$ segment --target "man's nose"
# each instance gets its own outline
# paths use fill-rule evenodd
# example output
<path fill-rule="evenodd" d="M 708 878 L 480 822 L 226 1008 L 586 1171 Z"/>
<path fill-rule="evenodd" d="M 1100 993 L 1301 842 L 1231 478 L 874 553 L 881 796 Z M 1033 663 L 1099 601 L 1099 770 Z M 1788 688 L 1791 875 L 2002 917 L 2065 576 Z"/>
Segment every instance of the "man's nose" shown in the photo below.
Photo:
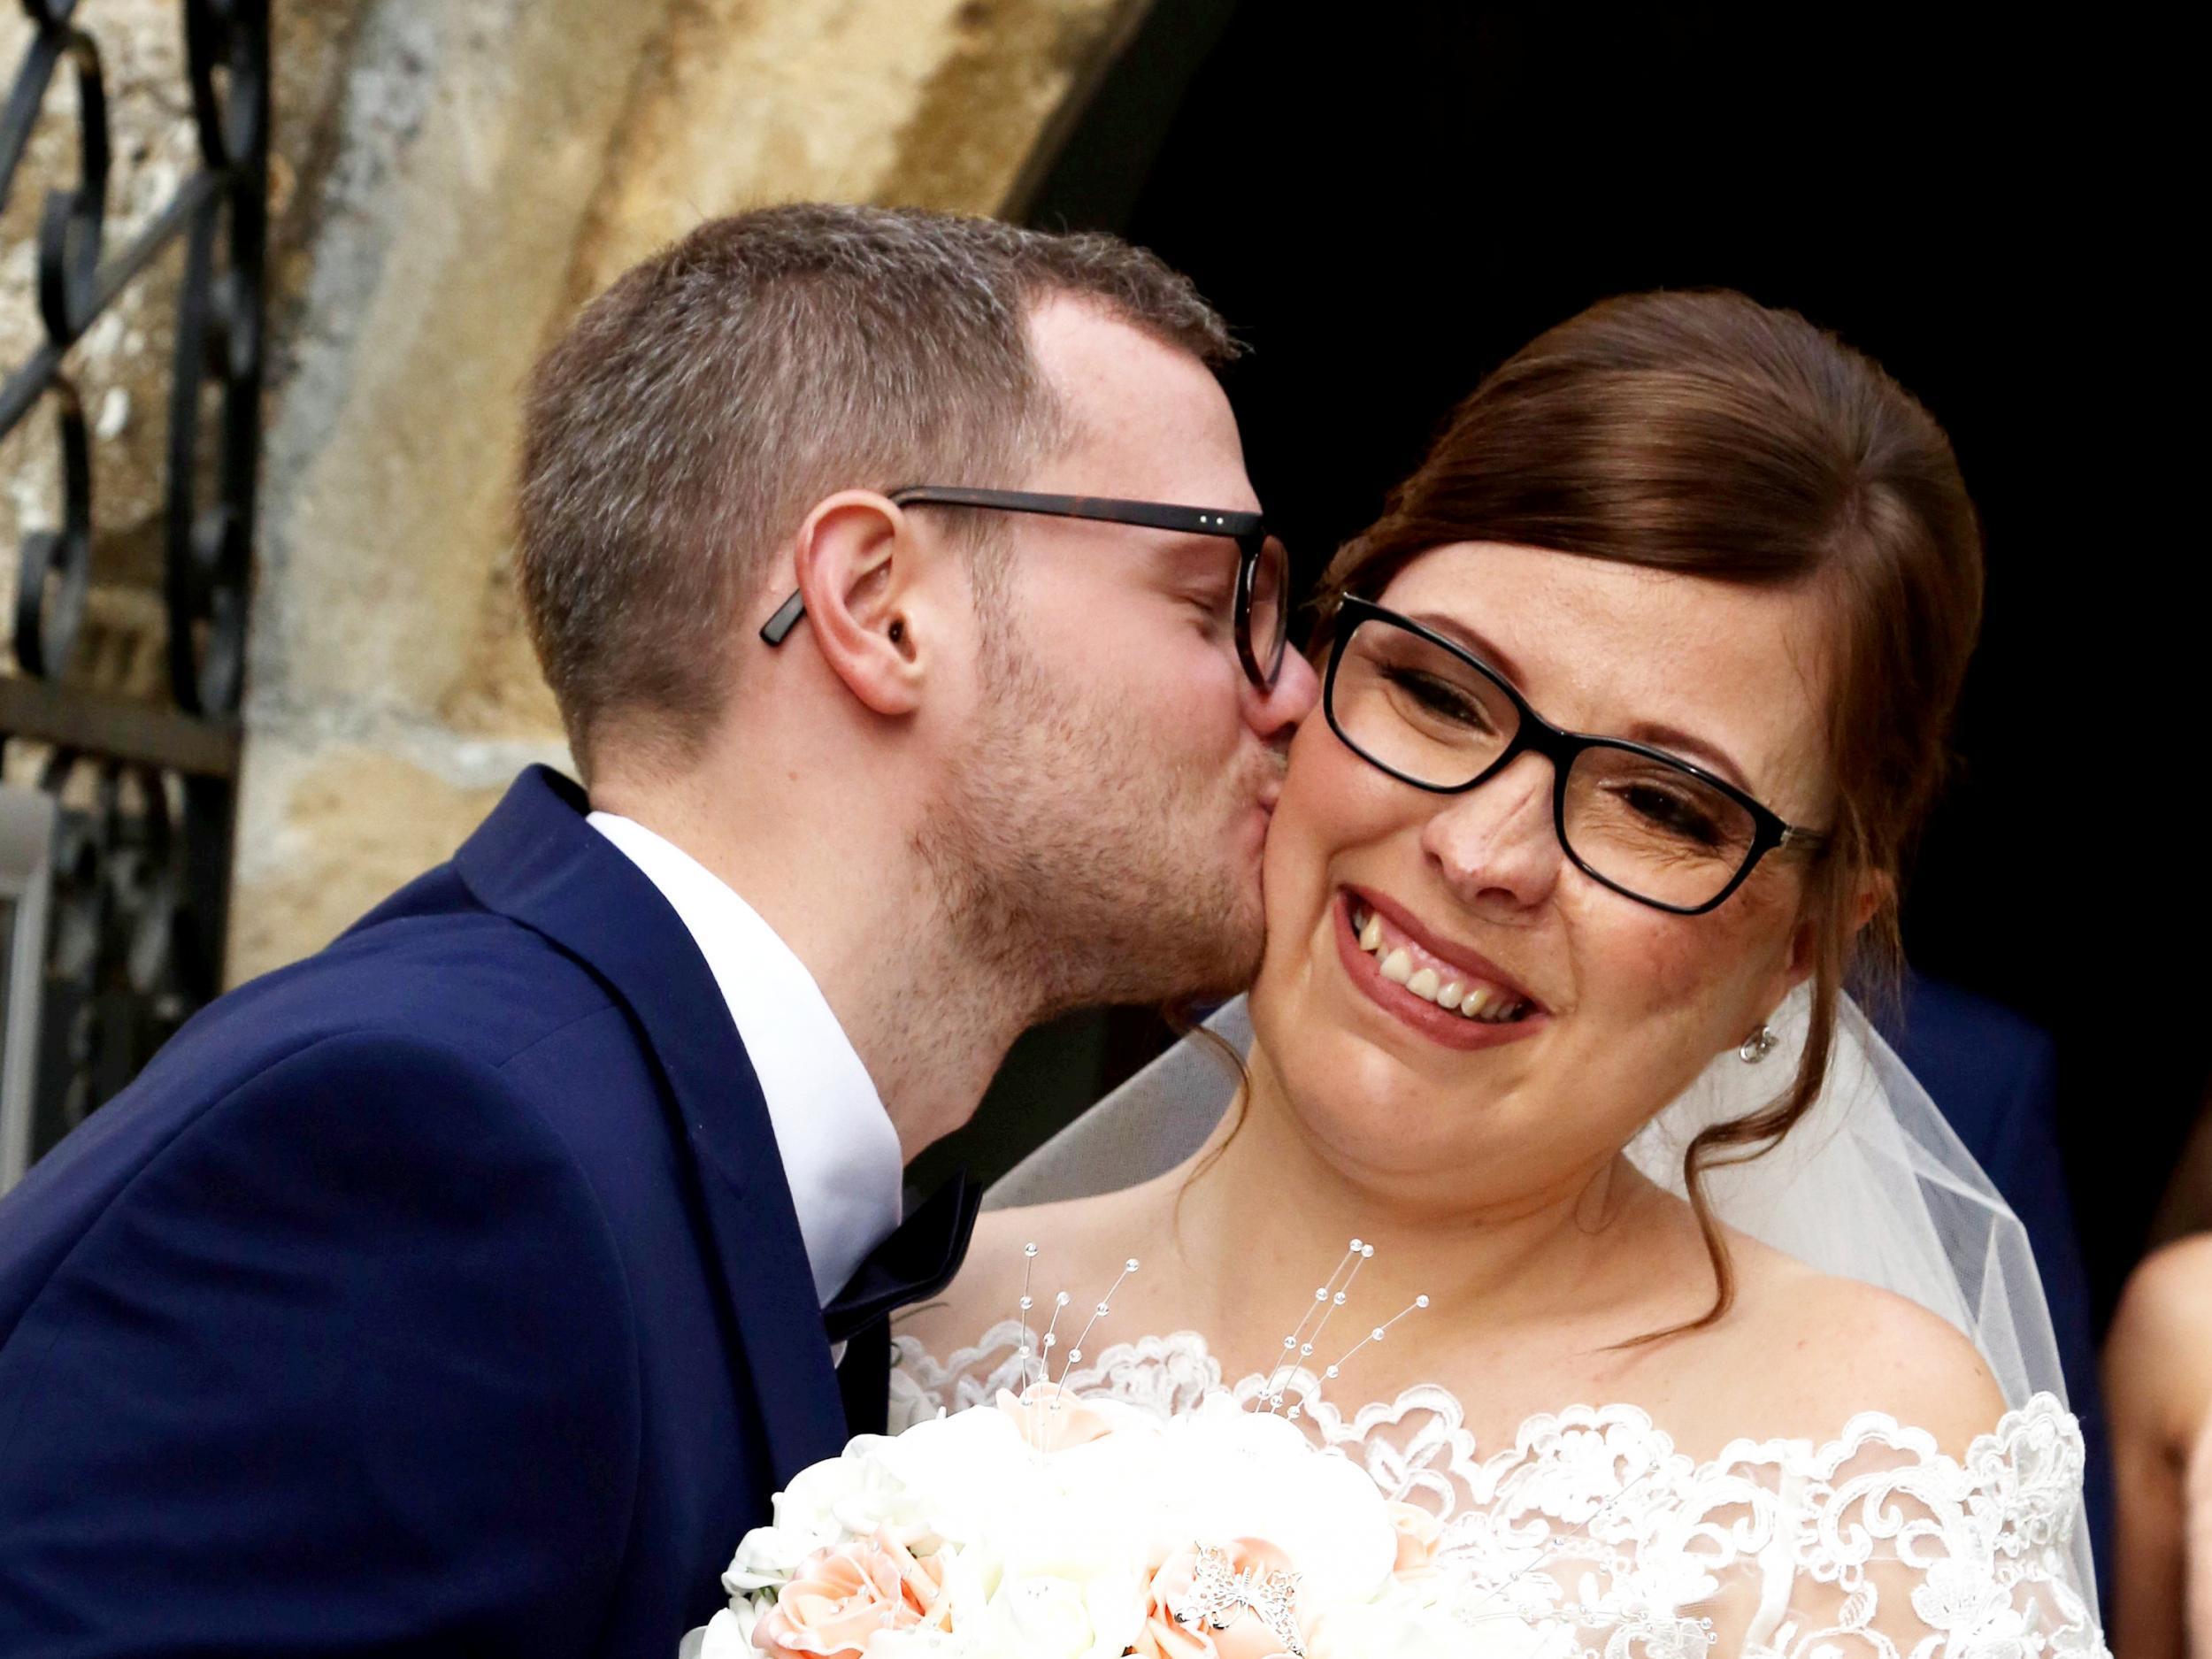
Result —
<path fill-rule="evenodd" d="M 1543 902 L 1555 886 L 1565 855 L 1556 834 L 1552 803 L 1552 763 L 1530 752 L 1466 794 L 1446 798 L 1422 829 L 1421 844 L 1454 894 L 1469 906 L 1523 910 Z"/>
<path fill-rule="evenodd" d="M 1301 653 L 1286 649 L 1273 685 L 1263 693 L 1245 681 L 1247 720 L 1257 734 L 1266 741 L 1286 736 L 1312 711 L 1319 695 L 1319 681 L 1312 666 Z"/>

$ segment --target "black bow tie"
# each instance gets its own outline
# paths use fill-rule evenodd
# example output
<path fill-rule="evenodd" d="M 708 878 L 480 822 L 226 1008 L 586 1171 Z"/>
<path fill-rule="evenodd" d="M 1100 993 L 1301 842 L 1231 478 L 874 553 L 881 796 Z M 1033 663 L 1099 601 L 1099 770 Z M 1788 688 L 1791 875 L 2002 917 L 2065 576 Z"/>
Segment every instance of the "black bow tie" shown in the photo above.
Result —
<path fill-rule="evenodd" d="M 933 1296 L 951 1280 L 964 1258 L 980 1206 L 981 1188 L 964 1171 L 942 1185 L 871 1253 L 822 1313 L 830 1342 L 844 1342 L 898 1310 Z"/>

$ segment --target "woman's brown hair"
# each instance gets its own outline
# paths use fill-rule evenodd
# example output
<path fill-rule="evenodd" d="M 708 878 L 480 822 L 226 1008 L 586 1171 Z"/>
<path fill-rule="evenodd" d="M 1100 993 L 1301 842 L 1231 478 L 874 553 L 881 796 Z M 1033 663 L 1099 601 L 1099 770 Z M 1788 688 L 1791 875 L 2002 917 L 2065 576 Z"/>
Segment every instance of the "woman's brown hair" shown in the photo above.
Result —
<path fill-rule="evenodd" d="M 1701 1131 L 1685 1151 L 1684 1179 L 1716 1274 L 1717 1299 L 1704 1317 L 1645 1340 L 1711 1325 L 1732 1305 L 1735 1280 L 1724 1239 L 1702 1188 L 1705 1171 L 1770 1151 L 1816 1101 L 1829 1063 L 1838 999 L 1855 970 L 1882 985 L 1901 962 L 1895 894 L 1901 864 L 1947 769 L 1949 725 L 1978 628 L 1984 574 L 1978 524 L 1947 436 L 1925 409 L 1875 363 L 1800 317 L 1725 291 L 1632 295 L 1601 303 L 1544 334 L 1489 375 L 1456 411 L 1417 471 L 1394 491 L 1380 518 L 1341 550 L 1321 583 L 1322 637 L 1343 594 L 1376 596 L 1415 556 L 1448 543 L 1498 542 L 1756 586 L 1809 589 L 1825 599 L 1832 622 L 1827 747 L 1836 806 L 1832 832 L 1809 870 L 1801 918 L 1816 929 L 1810 1034 L 1791 1087 L 1762 1111 Z M 1879 909 L 1854 942 L 1854 897 L 1867 872 L 1881 877 Z"/>

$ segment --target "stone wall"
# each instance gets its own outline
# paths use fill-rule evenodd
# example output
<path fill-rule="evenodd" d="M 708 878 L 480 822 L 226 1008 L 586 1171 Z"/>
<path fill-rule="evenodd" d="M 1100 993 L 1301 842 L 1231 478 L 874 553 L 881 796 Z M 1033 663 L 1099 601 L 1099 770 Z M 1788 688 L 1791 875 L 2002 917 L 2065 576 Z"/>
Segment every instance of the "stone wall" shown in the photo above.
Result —
<path fill-rule="evenodd" d="M 311 951 L 395 885 L 450 852 L 527 760 L 565 761 L 557 718 L 524 637 L 511 583 L 510 511 L 518 388 L 531 361 L 581 303 L 628 265 L 705 217 L 774 200 L 827 197 L 992 212 L 1005 204 L 1064 109 L 1144 8 L 1139 0 L 278 0 L 278 220 L 271 391 L 231 955 L 234 979 Z M 102 606 L 133 617 L 133 639 L 159 638 L 150 593 L 161 421 L 135 417 L 161 408 L 166 339 L 127 313 L 81 348 L 108 442 L 100 462 L 103 535 L 148 542 L 134 559 L 104 558 Z M 104 39 L 128 37 L 173 96 L 125 120 L 150 180 L 188 132 L 175 65 L 175 0 L 84 0 L 79 16 Z M 0 539 L 14 499 L 53 488 L 33 434 L 0 459 Z M 19 184 L 5 225 L 5 282 L 24 275 L 28 189 Z"/>

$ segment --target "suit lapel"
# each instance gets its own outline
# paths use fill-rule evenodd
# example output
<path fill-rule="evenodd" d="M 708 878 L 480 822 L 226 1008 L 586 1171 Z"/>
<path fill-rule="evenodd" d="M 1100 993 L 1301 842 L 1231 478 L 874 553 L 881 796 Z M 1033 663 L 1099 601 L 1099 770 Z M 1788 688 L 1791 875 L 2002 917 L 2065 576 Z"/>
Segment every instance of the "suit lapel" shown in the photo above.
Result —
<path fill-rule="evenodd" d="M 584 821 L 588 806 L 580 788 L 548 768 L 534 767 L 519 778 L 498 808 L 456 856 L 456 869 L 481 903 L 538 932 L 593 970 L 627 1006 L 644 1033 L 680 1117 L 679 1144 L 688 1148 L 729 1304 L 741 1334 L 780 1487 L 809 1463 L 837 1455 L 844 1440 L 841 1397 L 802 1236 L 760 1087 L 715 980 L 687 931 L 657 888 L 626 856 Z"/>

